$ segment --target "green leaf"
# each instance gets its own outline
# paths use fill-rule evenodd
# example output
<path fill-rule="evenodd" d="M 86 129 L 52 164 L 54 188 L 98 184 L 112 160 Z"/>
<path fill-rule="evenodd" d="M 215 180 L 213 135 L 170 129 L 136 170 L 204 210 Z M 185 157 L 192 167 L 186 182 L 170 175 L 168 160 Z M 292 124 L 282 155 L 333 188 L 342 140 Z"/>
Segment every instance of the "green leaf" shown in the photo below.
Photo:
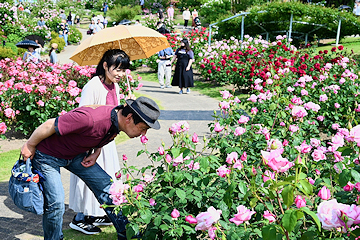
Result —
<path fill-rule="evenodd" d="M 169 228 L 166 224 L 162 224 L 161 226 L 160 224 L 160 229 L 163 231 L 165 231 L 169 229 Z"/>
<path fill-rule="evenodd" d="M 350 171 L 346 169 L 345 169 L 340 173 L 339 178 L 339 183 L 340 187 L 344 187 L 351 179 Z M 339 169 L 341 169 L 340 167 Z"/>
<path fill-rule="evenodd" d="M 246 193 L 248 190 L 247 186 L 245 181 L 239 181 L 238 185 L 239 187 L 239 189 L 242 194 L 246 194 Z"/>
<path fill-rule="evenodd" d="M 250 201 L 250 205 L 253 209 L 255 207 L 258 200 L 257 198 L 252 198 Z"/>
<path fill-rule="evenodd" d="M 177 158 L 180 154 L 180 149 L 178 148 L 172 148 L 171 151 L 173 158 Z"/>
<path fill-rule="evenodd" d="M 312 185 L 308 182 L 308 180 L 303 179 L 298 182 L 301 184 L 302 188 L 301 190 L 307 195 L 308 195 L 312 194 L 313 190 L 313 189 Z"/>
<path fill-rule="evenodd" d="M 354 169 L 349 170 L 351 171 L 351 176 L 354 178 L 355 182 L 360 182 L 360 176 L 359 172 L 358 172 Z"/>
<path fill-rule="evenodd" d="M 26 108 L 27 111 L 29 111 L 33 108 L 29 105 L 27 105 Z"/>
<path fill-rule="evenodd" d="M 317 225 L 320 232 L 321 232 L 321 224 L 319 219 L 316 214 L 309 209 L 310 208 L 304 207 L 302 207 L 299 209 L 303 211 L 312 217 Z"/>
<path fill-rule="evenodd" d="M 315 236 L 317 236 L 317 233 L 313 231 L 309 231 L 305 232 L 301 237 L 300 240 L 311 240 L 315 239 Z"/>
<path fill-rule="evenodd" d="M 138 156 L 145 152 L 145 150 L 140 150 L 139 152 L 138 150 L 137 156 Z"/>
<path fill-rule="evenodd" d="M 177 233 L 177 234 L 180 238 L 183 234 L 183 230 L 182 227 L 178 227 L 174 229 L 174 232 Z"/>
<path fill-rule="evenodd" d="M 338 151 L 342 153 L 341 155 L 344 156 L 349 156 L 352 152 L 353 154 L 353 150 L 349 147 L 340 147 L 342 148 L 338 148 L 337 152 Z"/>
<path fill-rule="evenodd" d="M 192 177 L 191 174 L 187 173 L 185 173 L 184 176 L 186 178 L 190 181 L 192 181 Z"/>
<path fill-rule="evenodd" d="M 126 235 L 127 239 L 130 239 L 139 232 L 139 228 L 137 224 L 132 222 L 128 224 L 126 228 Z"/>
<path fill-rule="evenodd" d="M 202 171 L 207 172 L 207 169 L 209 165 L 209 163 L 207 159 L 208 158 L 202 158 L 200 162 L 200 166 L 202 170 Z"/>
<path fill-rule="evenodd" d="M 288 207 L 289 207 L 293 204 L 294 200 L 294 187 L 291 185 L 287 185 L 283 190 L 281 193 L 281 194 L 283 198 L 284 204 Z"/>
<path fill-rule="evenodd" d="M 161 224 L 162 220 L 161 216 L 159 214 L 154 220 L 154 224 L 155 226 L 159 226 Z"/>
<path fill-rule="evenodd" d="M 292 232 L 296 225 L 297 221 L 297 216 L 296 211 L 292 210 L 286 210 L 286 211 L 283 217 L 281 222 L 284 227 L 288 232 Z"/>
<path fill-rule="evenodd" d="M 186 194 L 185 191 L 181 190 L 182 189 L 177 189 L 176 191 L 176 195 L 181 199 L 185 199 L 186 198 Z"/>
<path fill-rule="evenodd" d="M 150 210 L 146 210 L 144 211 L 140 211 L 140 216 L 144 221 L 146 224 L 149 224 L 151 220 L 152 216 L 152 214 Z"/>
<path fill-rule="evenodd" d="M 276 227 L 273 225 L 267 225 L 265 226 L 261 229 L 262 235 L 263 240 L 272 240 L 276 239 L 277 233 Z"/>
<path fill-rule="evenodd" d="M 190 149 L 186 148 L 183 150 L 182 149 L 183 155 L 184 158 L 190 154 L 191 153 Z"/>

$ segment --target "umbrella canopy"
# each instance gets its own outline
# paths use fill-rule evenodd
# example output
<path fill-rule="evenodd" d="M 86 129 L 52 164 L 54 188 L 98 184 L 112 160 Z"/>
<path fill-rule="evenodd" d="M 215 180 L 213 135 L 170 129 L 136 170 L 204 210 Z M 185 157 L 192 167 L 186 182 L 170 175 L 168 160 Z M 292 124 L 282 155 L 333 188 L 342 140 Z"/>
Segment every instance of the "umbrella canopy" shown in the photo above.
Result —
<path fill-rule="evenodd" d="M 80 65 L 97 65 L 106 51 L 112 49 L 121 49 L 127 53 L 131 60 L 147 58 L 164 49 L 170 46 L 165 36 L 152 29 L 142 26 L 134 26 L 118 25 L 118 26 L 106 28 L 93 35 L 81 43 L 70 58 L 71 59 Z"/>
<path fill-rule="evenodd" d="M 39 46 L 35 41 L 31 40 L 28 40 L 26 39 L 16 44 L 17 47 L 23 48 L 27 49 L 29 47 L 38 48 Z"/>
<path fill-rule="evenodd" d="M 41 45 L 43 48 L 45 43 L 43 39 L 41 39 L 43 38 L 37 35 L 29 35 L 24 38 L 26 39 L 35 41 L 36 39 L 40 45 L 41 43 Z"/>

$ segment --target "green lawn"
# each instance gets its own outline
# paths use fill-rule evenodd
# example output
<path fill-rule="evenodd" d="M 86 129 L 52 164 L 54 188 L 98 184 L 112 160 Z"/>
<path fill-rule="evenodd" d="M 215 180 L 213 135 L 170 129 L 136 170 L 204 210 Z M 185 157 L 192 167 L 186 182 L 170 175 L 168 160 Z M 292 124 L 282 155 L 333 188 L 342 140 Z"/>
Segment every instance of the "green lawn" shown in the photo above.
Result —
<path fill-rule="evenodd" d="M 116 240 L 117 238 L 117 236 L 115 228 L 112 226 L 103 226 L 105 227 L 101 227 L 102 232 L 98 234 L 94 235 L 86 235 L 75 230 L 71 229 L 69 229 L 63 230 L 64 238 L 64 240 L 90 240 L 88 239 L 95 240 Z"/>
<path fill-rule="evenodd" d="M 338 43 L 343 46 L 344 46 L 344 50 L 348 52 L 349 52 L 353 51 L 355 55 L 360 55 L 360 38 L 348 37 L 343 39 Z M 328 44 L 323 46 L 317 47 L 317 50 L 320 51 L 326 50 L 330 51 L 334 46 L 335 48 L 334 44 L 337 42 L 333 41 Z"/>
<path fill-rule="evenodd" d="M 17 150 L 13 150 L 2 153 L 0 153 L 0 160 L 1 158 L 0 165 L 0 181 L 8 181 L 10 177 L 11 173 L 11 170 L 16 161 L 19 159 L 20 149 L 15 149 Z"/>

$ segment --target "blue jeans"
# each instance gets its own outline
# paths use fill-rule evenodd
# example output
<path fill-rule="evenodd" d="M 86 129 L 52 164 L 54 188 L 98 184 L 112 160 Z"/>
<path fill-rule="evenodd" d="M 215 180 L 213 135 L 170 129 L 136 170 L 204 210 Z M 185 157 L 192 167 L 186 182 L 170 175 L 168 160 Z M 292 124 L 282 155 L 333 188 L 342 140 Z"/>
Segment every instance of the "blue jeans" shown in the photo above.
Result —
<path fill-rule="evenodd" d="M 63 216 L 65 210 L 64 197 L 64 190 L 61 182 L 60 167 L 63 167 L 76 175 L 83 180 L 92 191 L 100 204 L 104 204 L 112 205 L 112 199 L 109 198 L 109 190 L 112 183 L 109 175 L 97 164 L 87 168 L 83 167 L 81 163 L 86 154 L 80 154 L 71 160 L 67 160 L 58 158 L 48 155 L 37 150 L 32 162 L 33 167 L 41 172 L 47 181 L 42 182 L 44 198 L 44 211 L 43 220 L 44 240 L 58 240 L 63 238 L 62 230 Z M 104 209 L 110 219 L 113 223 L 118 233 L 125 231 L 126 225 L 128 222 L 127 218 L 121 215 L 121 212 L 117 215 L 113 212 L 113 207 L 109 207 Z"/>
<path fill-rule="evenodd" d="M 68 46 L 68 34 L 60 34 L 59 37 L 64 39 L 65 42 L 65 46 Z"/>

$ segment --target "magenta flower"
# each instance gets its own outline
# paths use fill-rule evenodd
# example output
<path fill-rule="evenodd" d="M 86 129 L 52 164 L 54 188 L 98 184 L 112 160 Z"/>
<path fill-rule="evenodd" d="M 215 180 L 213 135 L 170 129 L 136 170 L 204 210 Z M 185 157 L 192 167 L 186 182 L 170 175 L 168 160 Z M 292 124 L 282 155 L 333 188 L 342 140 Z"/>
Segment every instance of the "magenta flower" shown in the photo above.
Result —
<path fill-rule="evenodd" d="M 325 117 L 323 116 L 319 116 L 318 115 L 317 120 L 322 121 L 324 121 Z"/>
<path fill-rule="evenodd" d="M 350 182 L 348 182 L 346 186 L 343 187 L 344 191 L 348 191 L 348 192 L 352 191 L 355 186 L 355 185 Z"/>
<path fill-rule="evenodd" d="M 300 195 L 297 195 L 296 199 L 295 197 L 295 203 L 297 207 L 297 208 L 306 207 L 306 203 L 305 196 L 303 199 Z"/>
<path fill-rule="evenodd" d="M 266 170 L 262 176 L 263 177 L 263 181 L 265 182 L 269 180 L 270 179 L 275 179 L 275 173 L 268 170 Z"/>
<path fill-rule="evenodd" d="M 198 143 L 199 141 L 198 136 L 195 132 L 192 137 L 192 142 L 194 143 Z"/>
<path fill-rule="evenodd" d="M 255 107 L 254 106 L 251 110 L 251 114 L 256 115 L 258 111 L 259 110 Z"/>
<path fill-rule="evenodd" d="M 304 107 L 299 106 L 295 106 L 292 110 L 292 116 L 298 118 L 302 118 L 306 116 L 307 116 L 307 112 Z"/>
<path fill-rule="evenodd" d="M 141 143 L 146 144 L 148 141 L 147 137 L 144 135 L 142 135 L 140 139 L 141 141 Z"/>
<path fill-rule="evenodd" d="M 318 139 L 312 138 L 310 140 L 310 144 L 314 147 L 318 147 L 321 143 L 322 142 Z"/>
<path fill-rule="evenodd" d="M 270 221 L 268 222 L 270 223 L 275 222 L 276 220 L 274 215 L 267 210 L 266 210 L 263 215 L 264 218 Z"/>
<path fill-rule="evenodd" d="M 185 217 L 185 221 L 186 221 L 191 224 L 197 224 L 197 222 L 196 218 L 195 218 L 191 215 L 189 215 Z"/>
<path fill-rule="evenodd" d="M 227 155 L 226 160 L 226 161 L 228 164 L 232 164 L 237 161 L 238 157 L 238 153 L 236 152 L 231 152 L 231 153 Z"/>
<path fill-rule="evenodd" d="M 290 162 L 285 158 L 284 159 L 281 155 L 281 150 L 279 149 L 275 150 L 271 150 L 270 152 L 261 151 L 262 156 L 265 162 L 273 171 L 280 172 L 284 172 L 288 170 L 290 168 L 295 165 L 294 163 Z"/>
<path fill-rule="evenodd" d="M 359 191 L 360 193 L 360 182 L 357 182 L 354 187 L 358 190 L 356 191 Z"/>
<path fill-rule="evenodd" d="M 164 155 L 165 154 L 164 149 L 161 145 L 157 150 L 158 150 L 159 155 Z"/>
<path fill-rule="evenodd" d="M 308 180 L 310 184 L 314 185 L 315 181 L 316 180 L 314 180 L 310 177 L 308 177 Z"/>
<path fill-rule="evenodd" d="M 175 207 L 171 213 L 171 217 L 175 219 L 176 221 L 177 219 L 180 215 L 180 213 Z"/>
<path fill-rule="evenodd" d="M 223 99 L 228 99 L 232 97 L 234 95 L 230 94 L 230 92 L 226 90 L 223 91 L 220 91 L 221 94 Z"/>
<path fill-rule="evenodd" d="M 247 155 L 246 151 L 244 151 L 240 158 L 242 162 L 243 161 L 246 161 L 247 159 Z"/>
<path fill-rule="evenodd" d="M 219 122 L 216 122 L 215 124 L 214 131 L 219 132 L 221 132 L 224 128 L 225 127 L 221 127 Z"/>
<path fill-rule="evenodd" d="M 207 212 L 203 212 L 197 215 L 196 218 L 197 224 L 195 228 L 196 232 L 198 230 L 209 230 L 215 222 L 217 222 L 220 218 L 220 214 L 221 216 L 222 212 L 221 210 L 217 210 L 213 207 L 212 206 L 207 209 Z"/>
<path fill-rule="evenodd" d="M 0 125 L 0 134 L 5 134 L 7 130 L 7 127 L 5 123 L 3 122 L 1 122 Z"/>
<path fill-rule="evenodd" d="M 45 105 L 43 101 L 42 100 L 38 100 L 40 101 L 36 102 L 38 105 L 43 107 Z"/>
<path fill-rule="evenodd" d="M 229 219 L 229 221 L 235 223 L 237 226 L 241 224 L 246 221 L 248 221 L 250 220 L 252 215 L 256 213 L 255 211 L 251 211 L 244 206 L 242 205 L 241 205 L 237 207 L 237 214 L 234 215 L 234 218 Z"/>
<path fill-rule="evenodd" d="M 165 160 L 169 165 L 172 161 L 172 157 L 168 154 L 167 155 L 166 153 Z"/>
<path fill-rule="evenodd" d="M 127 154 L 123 154 L 122 157 L 123 161 L 127 161 L 128 159 L 126 155 Z"/>
<path fill-rule="evenodd" d="M 212 227 L 208 229 L 208 234 L 210 238 L 211 239 L 215 239 L 216 237 L 216 233 L 215 233 L 217 228 L 216 227 Z"/>
<path fill-rule="evenodd" d="M 238 121 L 239 124 L 247 123 L 249 121 L 249 117 L 242 115 Z"/>
<path fill-rule="evenodd" d="M 134 185 L 133 190 L 135 192 L 139 192 L 137 193 L 142 192 L 143 192 L 143 185 L 141 184 L 139 184 L 135 186 Z"/>
<path fill-rule="evenodd" d="M 334 106 L 336 108 L 340 108 L 340 104 L 339 103 L 335 103 Z"/>
<path fill-rule="evenodd" d="M 226 174 L 230 174 L 231 172 L 230 168 L 229 170 L 225 165 L 222 166 L 217 169 L 217 175 L 219 175 L 221 177 L 226 177 Z"/>
<path fill-rule="evenodd" d="M 296 125 L 290 125 L 289 128 L 289 132 L 290 130 L 293 134 L 294 133 L 299 130 L 299 127 Z"/>
<path fill-rule="evenodd" d="M 324 185 L 318 193 L 318 195 L 321 199 L 326 200 L 327 200 L 331 197 L 330 190 L 325 186 Z"/>
<path fill-rule="evenodd" d="M 119 171 L 115 173 L 116 180 L 117 178 L 119 180 L 120 179 L 122 175 L 121 176 L 121 172 L 119 169 Z"/>
<path fill-rule="evenodd" d="M 319 100 L 320 102 L 324 102 L 328 100 L 328 98 L 326 94 L 322 94 L 324 95 L 320 95 Z"/>
<path fill-rule="evenodd" d="M 150 206 L 155 206 L 157 204 L 153 198 L 150 198 L 149 201 Z"/>
<path fill-rule="evenodd" d="M 245 133 L 246 132 L 246 128 L 241 127 L 237 127 L 234 132 L 235 137 L 236 136 L 239 136 Z"/>

